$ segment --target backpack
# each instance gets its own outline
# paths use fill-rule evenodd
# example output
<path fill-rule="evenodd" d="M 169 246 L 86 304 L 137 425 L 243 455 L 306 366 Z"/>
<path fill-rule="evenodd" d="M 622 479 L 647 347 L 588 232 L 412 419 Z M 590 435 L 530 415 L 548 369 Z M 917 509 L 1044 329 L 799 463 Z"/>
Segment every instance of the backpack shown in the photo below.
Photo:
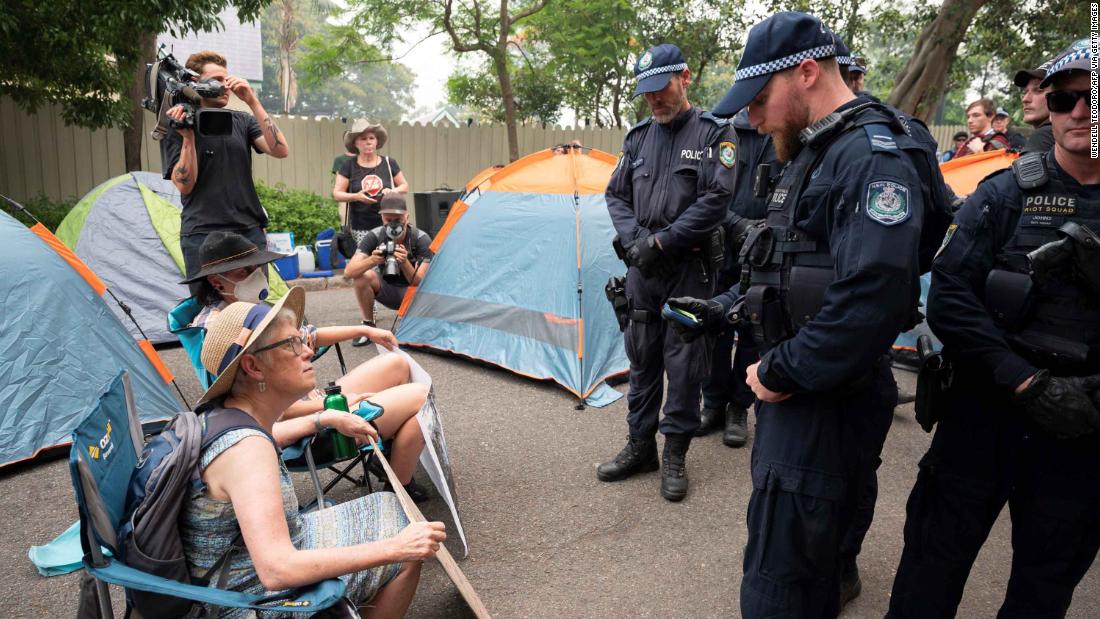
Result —
<path fill-rule="evenodd" d="M 228 431 L 245 428 L 258 429 L 274 444 L 274 439 L 250 416 L 242 411 L 213 405 L 197 413 L 189 411 L 179 412 L 162 432 L 147 442 L 132 474 L 128 488 L 123 523 L 117 534 L 120 557 L 124 563 L 144 572 L 185 583 L 206 585 L 212 574 L 220 571 L 219 588 L 223 587 L 232 553 L 240 547 L 239 533 L 229 549 L 197 583 L 190 575 L 177 522 L 186 498 L 203 488 L 199 467 L 201 452 Z M 192 611 L 194 602 L 169 595 L 126 589 L 128 605 L 141 616 L 184 616 Z"/>

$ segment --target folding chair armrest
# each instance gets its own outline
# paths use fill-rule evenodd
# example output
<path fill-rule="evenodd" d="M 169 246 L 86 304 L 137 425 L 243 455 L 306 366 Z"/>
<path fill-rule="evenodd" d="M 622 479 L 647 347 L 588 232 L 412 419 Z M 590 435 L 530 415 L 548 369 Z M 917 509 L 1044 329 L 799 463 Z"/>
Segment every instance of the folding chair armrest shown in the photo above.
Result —
<path fill-rule="evenodd" d="M 135 569 L 111 559 L 104 567 L 93 567 L 86 557 L 84 563 L 85 569 L 96 578 L 105 582 L 128 588 L 169 595 L 181 598 L 228 608 L 242 608 L 293 613 L 314 613 L 327 608 L 338 602 L 344 595 L 346 586 L 344 582 L 336 578 L 325 580 L 310 586 L 293 589 L 283 594 L 259 595 L 182 583 L 152 575 Z"/>

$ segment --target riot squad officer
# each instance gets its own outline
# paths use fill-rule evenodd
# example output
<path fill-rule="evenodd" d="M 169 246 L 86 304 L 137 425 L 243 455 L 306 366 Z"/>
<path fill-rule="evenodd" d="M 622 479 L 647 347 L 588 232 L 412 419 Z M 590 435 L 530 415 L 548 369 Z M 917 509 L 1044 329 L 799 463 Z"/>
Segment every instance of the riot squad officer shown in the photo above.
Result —
<path fill-rule="evenodd" d="M 725 231 L 726 244 L 723 263 L 718 279 L 718 290 L 726 290 L 738 283 L 741 275 L 738 252 L 749 231 L 765 217 L 767 192 L 771 183 L 778 175 L 781 167 L 776 159 L 770 136 L 758 133 L 749 123 L 747 112 L 743 110 L 731 120 L 735 135 L 736 158 L 734 194 L 728 210 Z M 755 398 L 745 381 L 747 367 L 759 359 L 759 352 L 749 327 L 722 329 L 716 334 L 710 373 L 702 387 L 702 408 L 697 436 L 705 435 L 725 422 L 722 441 L 727 447 L 740 448 L 746 443 L 748 435 L 748 408 L 753 405 Z"/>
<path fill-rule="evenodd" d="M 1090 81 L 1097 78 L 1087 40 L 1081 41 L 1052 63 L 1038 87 L 1045 88 L 1055 146 L 1046 153 L 1025 153 L 1011 168 L 990 175 L 971 194 L 948 231 L 933 267 L 929 304 L 929 323 L 944 345 L 943 355 L 951 364 L 950 380 L 942 376 L 931 407 L 939 422 L 908 502 L 904 549 L 893 587 L 888 617 L 953 617 L 973 562 L 1006 501 L 1012 518 L 1013 566 L 999 617 L 1065 617 L 1074 589 L 1093 562 L 1100 547 L 1100 413 L 1097 406 L 1100 371 L 1100 240 L 1100 167 L 1090 156 L 1090 132 L 1097 129 L 1090 117 Z"/>
<path fill-rule="evenodd" d="M 761 361 L 748 368 L 748 383 L 759 400 L 751 470 L 754 489 L 748 505 L 748 535 L 741 587 L 742 617 L 836 617 L 839 605 L 842 539 L 850 527 L 869 470 L 873 470 L 880 446 L 875 435 L 882 415 L 889 415 L 897 396 L 888 354 L 895 337 L 912 323 L 919 296 L 918 266 L 926 204 L 915 161 L 926 155 L 901 118 L 883 106 L 855 97 L 843 80 L 837 63 L 835 37 L 817 18 L 803 13 L 777 13 L 751 29 L 732 87 L 715 111 L 728 116 L 747 106 L 750 122 L 761 132 L 772 134 L 778 159 L 788 162 L 770 195 L 765 226 L 752 231 L 739 254 L 749 273 L 744 295 L 735 289 L 712 300 L 674 299 L 668 303 L 695 315 L 704 329 L 728 320 L 748 320 L 762 346 Z"/>
<path fill-rule="evenodd" d="M 617 233 L 617 248 L 628 264 L 625 289 L 630 314 L 625 329 L 625 349 L 630 362 L 628 401 L 628 443 L 612 461 L 599 465 L 596 476 L 602 481 L 620 481 L 636 473 L 658 469 L 655 435 L 659 429 L 665 435 L 660 496 L 671 501 L 683 500 L 688 490 L 685 461 L 690 441 L 699 424 L 700 385 L 709 368 L 712 336 L 684 344 L 659 317 L 662 307 L 670 296 L 698 296 L 712 294 L 722 246 L 721 229 L 732 194 L 735 157 L 732 133 L 727 123 L 689 103 L 686 92 L 692 76 L 679 48 L 663 43 L 641 54 L 634 69 L 638 81 L 634 96 L 643 95 L 653 115 L 630 129 L 606 191 L 606 202 Z M 668 377 L 668 396 L 660 423 L 658 417 L 665 373 Z"/>

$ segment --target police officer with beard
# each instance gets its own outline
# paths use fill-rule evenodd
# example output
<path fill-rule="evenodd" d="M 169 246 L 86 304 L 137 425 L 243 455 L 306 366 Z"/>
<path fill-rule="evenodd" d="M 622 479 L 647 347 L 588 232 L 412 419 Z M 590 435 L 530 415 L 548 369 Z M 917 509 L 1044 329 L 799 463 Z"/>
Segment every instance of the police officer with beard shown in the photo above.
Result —
<path fill-rule="evenodd" d="M 669 303 L 702 318 L 703 329 L 730 319 L 749 322 L 762 346 L 761 361 L 748 369 L 748 383 L 759 400 L 752 458 L 753 492 L 748 505 L 748 535 L 741 587 L 742 617 L 835 617 L 838 611 L 843 538 L 851 528 L 868 474 L 876 465 L 882 416 L 889 416 L 897 395 L 888 353 L 895 337 L 913 323 L 919 295 L 919 260 L 926 203 L 915 161 L 926 155 L 902 118 L 878 104 L 854 96 L 840 75 L 835 37 L 817 18 L 803 13 L 778 13 L 751 28 L 733 86 L 715 111 L 723 117 L 747 107 L 750 121 L 758 131 L 772 135 L 778 159 L 788 162 L 769 197 L 765 225 L 752 231 L 739 254 L 748 271 L 748 283 L 714 299 L 673 299 Z"/>
<path fill-rule="evenodd" d="M 634 96 L 643 95 L 653 115 L 628 131 L 621 155 L 605 192 L 608 209 L 617 233 L 617 245 L 628 265 L 625 287 L 630 316 L 625 328 L 625 347 L 630 363 L 628 406 L 629 441 L 614 459 L 597 467 L 597 479 L 609 482 L 623 480 L 636 473 L 657 470 L 656 432 L 665 434 L 660 495 L 670 501 L 680 501 L 687 495 L 686 456 L 690 441 L 699 424 L 700 385 L 708 371 L 713 338 L 709 336 L 684 344 L 659 316 L 663 305 L 672 296 L 709 296 L 713 294 L 722 241 L 720 231 L 731 197 L 735 159 L 732 133 L 727 123 L 690 104 L 686 94 L 692 76 L 679 48 L 664 43 L 645 52 L 634 66 L 638 82 Z M 669 379 L 663 419 L 659 419 L 665 373 Z"/>
<path fill-rule="evenodd" d="M 888 617 L 954 617 L 972 564 L 1006 502 L 1012 519 L 1012 570 L 999 617 L 1065 617 L 1075 588 L 1094 561 L 1100 544 L 1100 429 L 1100 254 L 1100 165 L 1091 157 L 1090 80 L 1097 79 L 1088 42 L 1083 39 L 1052 63 L 1038 87 L 1051 89 L 1046 95 L 1055 147 L 1045 153 L 1025 153 L 1011 168 L 988 176 L 968 198 L 947 234 L 933 267 L 928 322 L 944 345 L 943 354 L 952 364 L 951 378 L 931 407 L 940 419 L 932 443 L 924 457 L 907 506 L 904 549 L 894 583 Z"/>

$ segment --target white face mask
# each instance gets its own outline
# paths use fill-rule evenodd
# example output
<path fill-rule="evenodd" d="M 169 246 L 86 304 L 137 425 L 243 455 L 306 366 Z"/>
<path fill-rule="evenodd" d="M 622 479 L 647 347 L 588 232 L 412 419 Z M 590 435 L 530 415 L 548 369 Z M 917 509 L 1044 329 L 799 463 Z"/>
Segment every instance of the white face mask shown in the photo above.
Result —
<path fill-rule="evenodd" d="M 226 291 L 239 301 L 253 303 L 259 303 L 265 300 L 269 295 L 267 278 L 262 268 L 258 268 L 241 282 L 235 282 L 218 274 L 218 277 L 230 285 L 231 290 Z"/>

